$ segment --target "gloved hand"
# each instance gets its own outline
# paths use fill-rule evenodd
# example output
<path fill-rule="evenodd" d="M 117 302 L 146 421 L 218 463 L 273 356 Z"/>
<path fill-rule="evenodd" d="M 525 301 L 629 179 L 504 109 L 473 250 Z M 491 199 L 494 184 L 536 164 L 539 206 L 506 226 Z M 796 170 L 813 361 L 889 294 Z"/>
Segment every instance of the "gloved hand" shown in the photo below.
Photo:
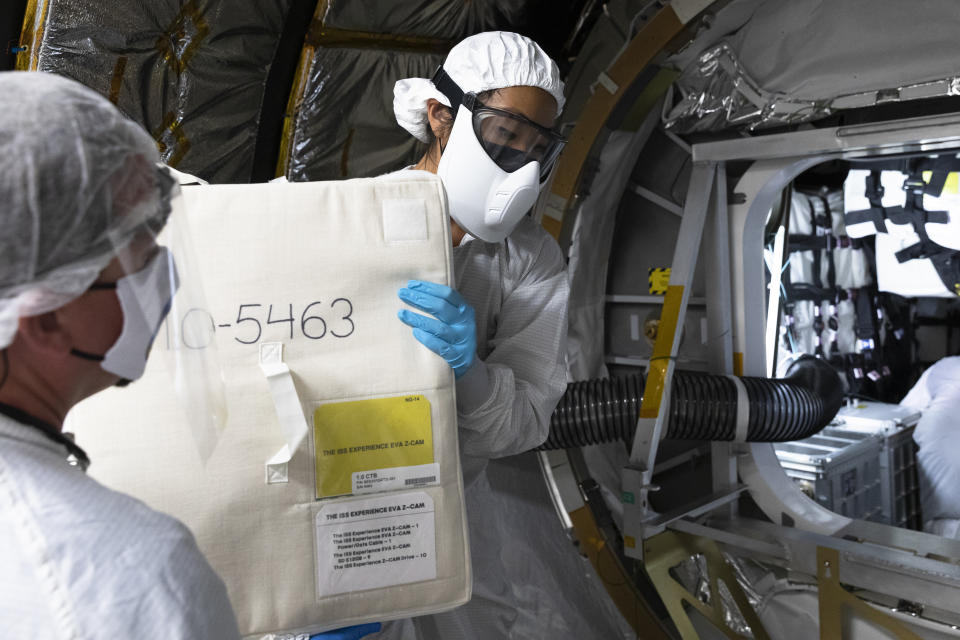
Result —
<path fill-rule="evenodd" d="M 477 340 L 474 310 L 457 291 L 443 285 L 411 279 L 406 287 L 398 291 L 399 298 L 411 306 L 435 316 L 432 318 L 403 309 L 397 313 L 400 320 L 413 328 L 414 337 L 426 347 L 444 359 L 454 371 L 456 378 L 460 378 L 470 367 L 476 358 Z"/>
<path fill-rule="evenodd" d="M 323 633 L 310 636 L 310 640 L 358 640 L 369 634 L 377 632 L 381 630 L 381 623 L 369 623 L 328 631 Z"/>

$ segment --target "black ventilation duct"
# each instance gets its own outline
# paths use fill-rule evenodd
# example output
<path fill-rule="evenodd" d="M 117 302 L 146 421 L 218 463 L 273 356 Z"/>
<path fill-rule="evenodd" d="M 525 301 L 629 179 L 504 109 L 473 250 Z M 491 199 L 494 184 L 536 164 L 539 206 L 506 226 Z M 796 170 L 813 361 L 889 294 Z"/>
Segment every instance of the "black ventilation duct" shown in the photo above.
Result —
<path fill-rule="evenodd" d="M 666 438 L 685 440 L 780 442 L 802 439 L 817 433 L 829 423 L 841 407 L 844 389 L 839 376 L 829 364 L 812 356 L 803 356 L 791 365 L 785 378 L 777 379 L 746 377 L 736 378 L 718 375 L 684 372 L 674 374 Z M 539 449 L 560 449 L 620 440 L 631 444 L 635 432 L 645 381 L 643 373 L 627 377 L 589 380 L 570 384 L 552 416 L 549 437 Z"/>

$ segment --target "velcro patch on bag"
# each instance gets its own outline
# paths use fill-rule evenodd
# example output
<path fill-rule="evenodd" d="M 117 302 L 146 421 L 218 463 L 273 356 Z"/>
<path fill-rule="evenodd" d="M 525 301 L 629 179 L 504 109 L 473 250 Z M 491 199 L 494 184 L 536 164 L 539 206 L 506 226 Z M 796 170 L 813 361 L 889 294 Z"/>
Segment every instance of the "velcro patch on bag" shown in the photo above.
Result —
<path fill-rule="evenodd" d="M 402 200 L 384 200 L 382 204 L 382 212 L 384 239 L 385 242 L 411 242 L 424 241 L 428 240 L 425 203 L 421 200 L 404 199 Z"/>

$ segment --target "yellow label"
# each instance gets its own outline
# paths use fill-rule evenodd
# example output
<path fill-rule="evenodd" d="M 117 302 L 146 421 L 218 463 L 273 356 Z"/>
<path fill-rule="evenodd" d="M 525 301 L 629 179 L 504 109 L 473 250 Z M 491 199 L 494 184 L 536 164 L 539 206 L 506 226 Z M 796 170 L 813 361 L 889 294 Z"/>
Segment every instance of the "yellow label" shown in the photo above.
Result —
<path fill-rule="evenodd" d="M 670 274 L 671 268 L 654 268 L 649 270 L 648 274 L 649 294 L 665 294 L 669 285 Z"/>
<path fill-rule="evenodd" d="M 434 463 L 430 402 L 422 395 L 404 396 L 324 404 L 314 411 L 314 436 L 316 459 L 316 489 L 318 498 L 322 498 L 352 493 L 352 473 Z"/>

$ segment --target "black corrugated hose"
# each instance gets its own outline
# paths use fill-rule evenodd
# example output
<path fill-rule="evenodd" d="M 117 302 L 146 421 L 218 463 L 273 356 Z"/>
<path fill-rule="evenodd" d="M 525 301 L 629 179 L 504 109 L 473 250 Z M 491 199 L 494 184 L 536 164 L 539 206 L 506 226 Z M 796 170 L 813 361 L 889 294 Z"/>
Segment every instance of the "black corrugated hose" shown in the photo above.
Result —
<path fill-rule="evenodd" d="M 810 356 L 803 356 L 792 364 L 784 379 L 741 377 L 746 399 L 745 406 L 740 408 L 741 420 L 746 419 L 746 442 L 780 442 L 806 438 L 818 432 L 832 420 L 841 406 L 843 397 L 842 383 L 836 371 L 823 360 Z M 570 448 L 620 440 L 631 443 L 635 432 L 645 381 L 643 373 L 627 377 L 588 380 L 570 384 L 552 416 L 549 437 L 540 449 Z M 737 439 L 739 393 L 736 381 L 726 376 L 676 371 L 673 380 L 669 420 L 665 437 L 673 439 L 728 441 Z"/>

